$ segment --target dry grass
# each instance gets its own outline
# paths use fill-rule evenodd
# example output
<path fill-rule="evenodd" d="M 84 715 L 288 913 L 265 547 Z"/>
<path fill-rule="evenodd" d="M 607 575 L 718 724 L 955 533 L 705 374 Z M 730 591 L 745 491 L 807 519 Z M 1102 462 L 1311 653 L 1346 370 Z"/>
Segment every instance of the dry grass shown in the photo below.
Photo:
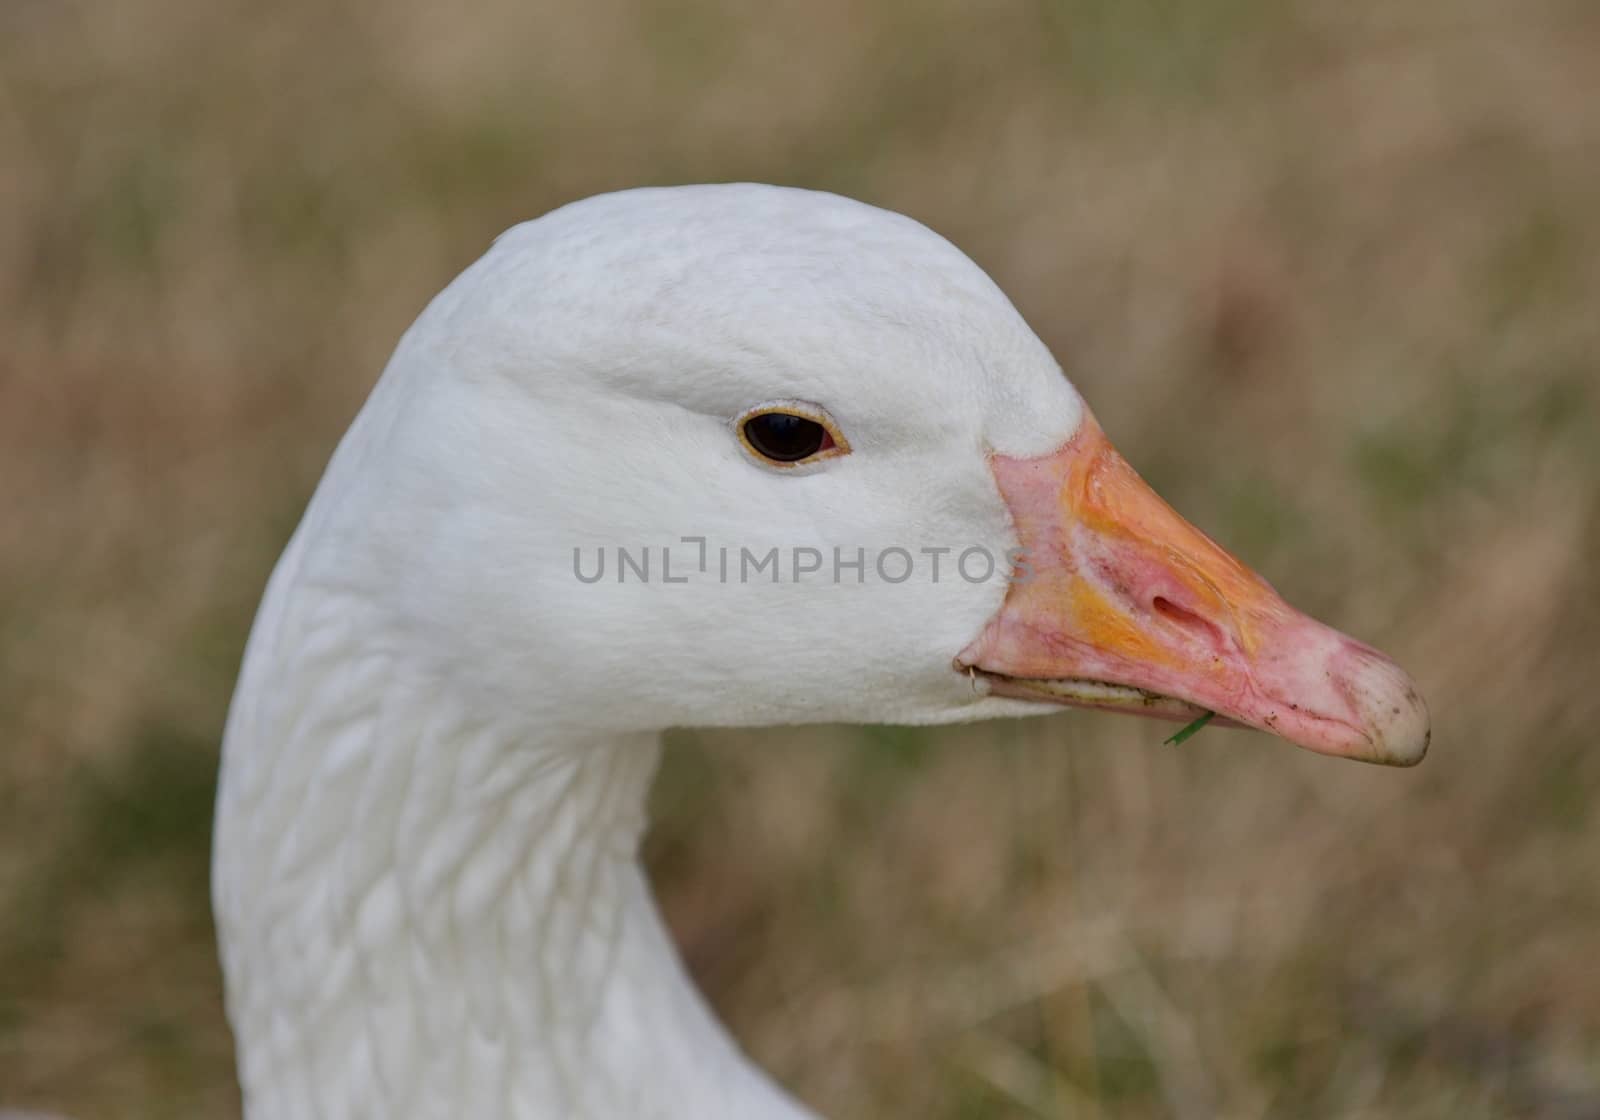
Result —
<path fill-rule="evenodd" d="M 1600 449 L 1600 13 L 1584 0 L 1074 1 L 749 7 L 715 0 L 539 6 L 146 0 L 121 6 L 23 0 L 0 9 L 0 1106 L 49 1106 L 81 1118 L 227 1116 L 238 1109 L 206 910 L 204 872 L 215 745 L 244 633 L 264 576 L 334 441 L 411 315 L 502 227 L 578 195 L 636 183 L 751 178 L 830 188 L 909 212 L 951 236 L 992 272 L 1063 360 L 1125 452 L 1184 510 L 1316 613 L 1391 650 L 1419 676 L 1436 714 L 1435 753 L 1418 772 L 1369 771 L 1215 731 L 1173 751 L 1151 726 L 1083 715 L 957 731 L 819 729 L 681 738 L 661 786 L 651 850 L 665 904 L 697 974 L 753 1052 L 810 1101 L 840 1117 L 1576 1117 L 1600 1114 L 1600 687 Z"/>

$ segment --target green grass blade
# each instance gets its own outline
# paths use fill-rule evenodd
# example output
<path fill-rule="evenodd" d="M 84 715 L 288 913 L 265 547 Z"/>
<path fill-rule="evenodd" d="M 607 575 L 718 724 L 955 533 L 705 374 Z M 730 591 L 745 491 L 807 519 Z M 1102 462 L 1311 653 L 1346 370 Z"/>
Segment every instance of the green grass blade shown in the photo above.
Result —
<path fill-rule="evenodd" d="M 1199 731 L 1215 716 L 1214 712 L 1208 711 L 1185 726 L 1164 741 L 1164 745 L 1180 745 Z"/>

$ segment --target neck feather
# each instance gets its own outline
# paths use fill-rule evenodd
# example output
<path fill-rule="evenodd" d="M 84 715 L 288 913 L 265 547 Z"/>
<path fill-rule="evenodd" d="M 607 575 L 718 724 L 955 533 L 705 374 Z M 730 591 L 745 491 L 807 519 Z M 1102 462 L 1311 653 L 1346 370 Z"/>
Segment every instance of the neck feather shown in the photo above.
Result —
<path fill-rule="evenodd" d="M 806 1115 L 744 1060 L 685 975 L 655 909 L 636 856 L 659 747 L 656 735 L 551 740 L 483 718 L 446 681 L 423 675 L 372 631 L 376 620 L 342 593 L 300 585 L 291 550 L 274 579 L 252 637 L 227 730 L 218 814 L 213 890 L 248 1120 L 318 1117 L 739 1117 L 799 1120 Z"/>

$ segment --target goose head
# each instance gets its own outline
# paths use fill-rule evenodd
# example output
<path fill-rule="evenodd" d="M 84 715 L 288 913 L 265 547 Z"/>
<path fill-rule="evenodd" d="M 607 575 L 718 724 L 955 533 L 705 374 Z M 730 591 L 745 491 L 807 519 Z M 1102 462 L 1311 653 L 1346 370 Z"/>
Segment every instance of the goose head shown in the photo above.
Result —
<path fill-rule="evenodd" d="M 428 669 L 470 688 L 475 701 L 530 723 L 609 733 L 688 725 L 756 726 L 798 721 L 945 722 L 1090 706 L 1185 720 L 1206 712 L 1320 752 L 1403 766 L 1420 760 L 1428 742 L 1428 715 L 1410 680 L 1390 659 L 1292 609 L 1263 580 L 1164 504 L 1116 452 L 1067 376 L 994 283 L 954 246 L 910 219 L 827 194 L 731 184 L 629 191 L 576 203 L 512 230 L 432 303 L 404 339 L 347 452 L 341 501 L 326 511 L 343 564 L 372 564 L 380 611 Z"/>

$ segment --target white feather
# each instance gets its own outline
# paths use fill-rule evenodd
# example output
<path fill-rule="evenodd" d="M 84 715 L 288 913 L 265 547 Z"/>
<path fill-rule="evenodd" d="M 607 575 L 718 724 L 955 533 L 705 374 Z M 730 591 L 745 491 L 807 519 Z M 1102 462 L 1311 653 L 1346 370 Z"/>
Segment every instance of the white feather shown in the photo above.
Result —
<path fill-rule="evenodd" d="M 509 231 L 420 315 L 344 440 L 265 593 L 227 728 L 214 868 L 217 917 L 248 1118 L 796 1118 L 805 1113 L 742 1057 L 682 972 L 635 858 L 661 728 L 686 724 L 745 726 L 823 720 L 931 723 L 1037 710 L 976 694 L 951 662 L 1001 603 L 1004 582 L 955 578 L 953 556 L 974 545 L 1000 557 L 1016 543 L 986 455 L 1045 453 L 1068 439 L 1084 414 L 1076 392 L 992 281 L 952 246 L 911 220 L 829 195 L 739 184 L 635 191 L 582 201 Z M 711 549 L 905 549 L 921 559 L 906 583 L 820 578 L 721 582 L 716 561 L 700 573 L 684 537 L 705 537 Z M 793 473 L 764 468 L 742 450 L 730 422 L 752 406 L 781 398 L 823 406 L 851 442 L 851 454 Z M 621 547 L 673 552 L 687 583 L 576 580 L 572 550 Z M 949 548 L 938 582 L 920 548 Z"/>

